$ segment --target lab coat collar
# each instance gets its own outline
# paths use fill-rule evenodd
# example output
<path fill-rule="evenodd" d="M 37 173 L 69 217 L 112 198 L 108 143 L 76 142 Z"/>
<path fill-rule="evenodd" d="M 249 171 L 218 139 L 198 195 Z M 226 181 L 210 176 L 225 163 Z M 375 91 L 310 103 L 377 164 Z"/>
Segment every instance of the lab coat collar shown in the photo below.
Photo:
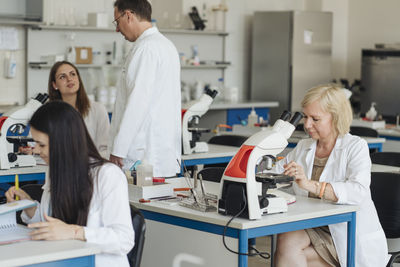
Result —
<path fill-rule="evenodd" d="M 317 140 L 312 140 L 314 139 L 310 138 L 303 141 L 305 142 L 304 147 L 307 154 L 306 155 L 306 162 L 307 166 L 313 166 L 315 155 Z M 345 145 L 343 141 L 343 140 L 348 134 L 345 135 L 337 137 L 335 145 L 326 163 L 326 167 L 327 166 L 332 163 L 331 157 L 332 153 L 334 158 L 338 158 L 341 153 L 341 151 L 344 147 Z M 308 168 L 307 172 L 306 170 L 307 177 L 311 177 L 312 173 L 312 168 Z M 324 181 L 326 180 L 325 176 L 325 172 L 323 171 L 320 177 L 320 181 Z"/>
<path fill-rule="evenodd" d="M 157 28 L 158 27 L 152 27 L 146 30 L 137 38 L 136 43 L 145 38 L 146 38 L 146 37 L 159 32 Z"/>

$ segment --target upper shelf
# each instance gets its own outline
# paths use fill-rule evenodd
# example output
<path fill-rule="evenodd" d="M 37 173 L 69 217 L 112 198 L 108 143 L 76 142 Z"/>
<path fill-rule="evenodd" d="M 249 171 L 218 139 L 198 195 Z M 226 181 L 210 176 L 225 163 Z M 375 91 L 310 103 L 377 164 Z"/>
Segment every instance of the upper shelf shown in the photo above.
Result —
<path fill-rule="evenodd" d="M 183 69 L 224 69 L 231 65 L 229 64 L 202 64 L 197 66 L 195 65 L 184 65 L 180 67 Z M 105 64 L 101 65 L 93 64 L 77 64 L 75 65 L 79 68 L 101 68 L 105 67 L 112 68 L 117 68 L 122 67 L 119 65 L 111 65 Z M 33 69 L 40 69 L 44 68 L 45 69 L 53 67 L 51 66 L 53 65 L 45 64 L 41 64 L 29 63 L 29 67 Z"/>
<path fill-rule="evenodd" d="M 34 21 L 29 21 L 21 19 L 17 19 L 7 18 L 0 17 L 0 25 L 23 25 L 27 26 L 34 27 L 38 25 L 42 24 L 42 22 Z"/>
<path fill-rule="evenodd" d="M 102 28 L 87 26 L 74 26 L 52 25 L 36 24 L 34 25 L 27 25 L 34 29 L 38 29 L 57 30 L 82 31 L 114 31 L 117 29 L 113 28 Z M 160 32 L 168 34 L 185 34 L 206 35 L 210 35 L 227 36 L 228 34 L 227 32 L 219 31 L 202 31 L 187 29 L 159 29 Z"/>

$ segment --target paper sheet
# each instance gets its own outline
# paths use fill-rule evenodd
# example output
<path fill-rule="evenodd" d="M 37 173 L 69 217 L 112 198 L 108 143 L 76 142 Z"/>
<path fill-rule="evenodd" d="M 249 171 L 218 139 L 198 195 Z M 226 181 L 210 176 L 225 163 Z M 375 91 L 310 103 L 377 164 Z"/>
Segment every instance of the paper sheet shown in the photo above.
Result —
<path fill-rule="evenodd" d="M 19 42 L 17 29 L 12 27 L 0 27 L 0 50 L 18 50 L 19 48 Z"/>

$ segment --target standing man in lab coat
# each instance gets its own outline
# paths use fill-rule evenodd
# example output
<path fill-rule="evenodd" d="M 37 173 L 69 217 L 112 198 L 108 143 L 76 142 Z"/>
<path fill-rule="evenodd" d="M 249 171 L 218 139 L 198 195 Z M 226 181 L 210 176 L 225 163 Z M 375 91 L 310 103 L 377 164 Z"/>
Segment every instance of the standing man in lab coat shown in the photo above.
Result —
<path fill-rule="evenodd" d="M 111 124 L 111 131 L 112 143 L 110 147 L 110 160 L 124 169 L 128 169 L 138 160 L 146 159 L 153 167 L 153 176 L 158 177 L 175 176 L 180 170 L 179 165 L 181 154 L 181 113 L 180 66 L 178 53 L 174 44 L 161 34 L 156 27 L 152 27 L 151 20 L 151 4 L 146 0 L 116 0 L 114 4 L 114 23 L 117 32 L 121 33 L 127 40 L 134 43 L 126 58 L 124 63 Z"/>

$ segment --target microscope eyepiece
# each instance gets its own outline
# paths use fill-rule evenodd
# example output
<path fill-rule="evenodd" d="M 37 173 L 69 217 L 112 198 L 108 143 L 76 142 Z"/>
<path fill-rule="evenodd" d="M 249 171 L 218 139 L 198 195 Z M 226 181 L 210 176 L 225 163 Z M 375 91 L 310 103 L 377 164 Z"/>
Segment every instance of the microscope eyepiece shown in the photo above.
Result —
<path fill-rule="evenodd" d="M 35 97 L 35 101 L 36 100 L 43 104 L 46 102 L 49 97 L 47 93 L 40 93 Z"/>
<path fill-rule="evenodd" d="M 291 116 L 291 112 L 286 110 L 282 113 L 282 114 L 280 118 L 282 121 L 287 121 L 289 120 Z"/>
<path fill-rule="evenodd" d="M 206 91 L 204 92 L 212 98 L 215 98 L 218 93 L 218 91 L 216 90 L 209 89 L 211 88 L 207 85 L 204 90 Z"/>
<path fill-rule="evenodd" d="M 300 112 L 296 112 L 293 116 L 291 120 L 290 119 L 290 123 L 296 127 L 297 125 L 303 117 L 303 114 Z"/>

